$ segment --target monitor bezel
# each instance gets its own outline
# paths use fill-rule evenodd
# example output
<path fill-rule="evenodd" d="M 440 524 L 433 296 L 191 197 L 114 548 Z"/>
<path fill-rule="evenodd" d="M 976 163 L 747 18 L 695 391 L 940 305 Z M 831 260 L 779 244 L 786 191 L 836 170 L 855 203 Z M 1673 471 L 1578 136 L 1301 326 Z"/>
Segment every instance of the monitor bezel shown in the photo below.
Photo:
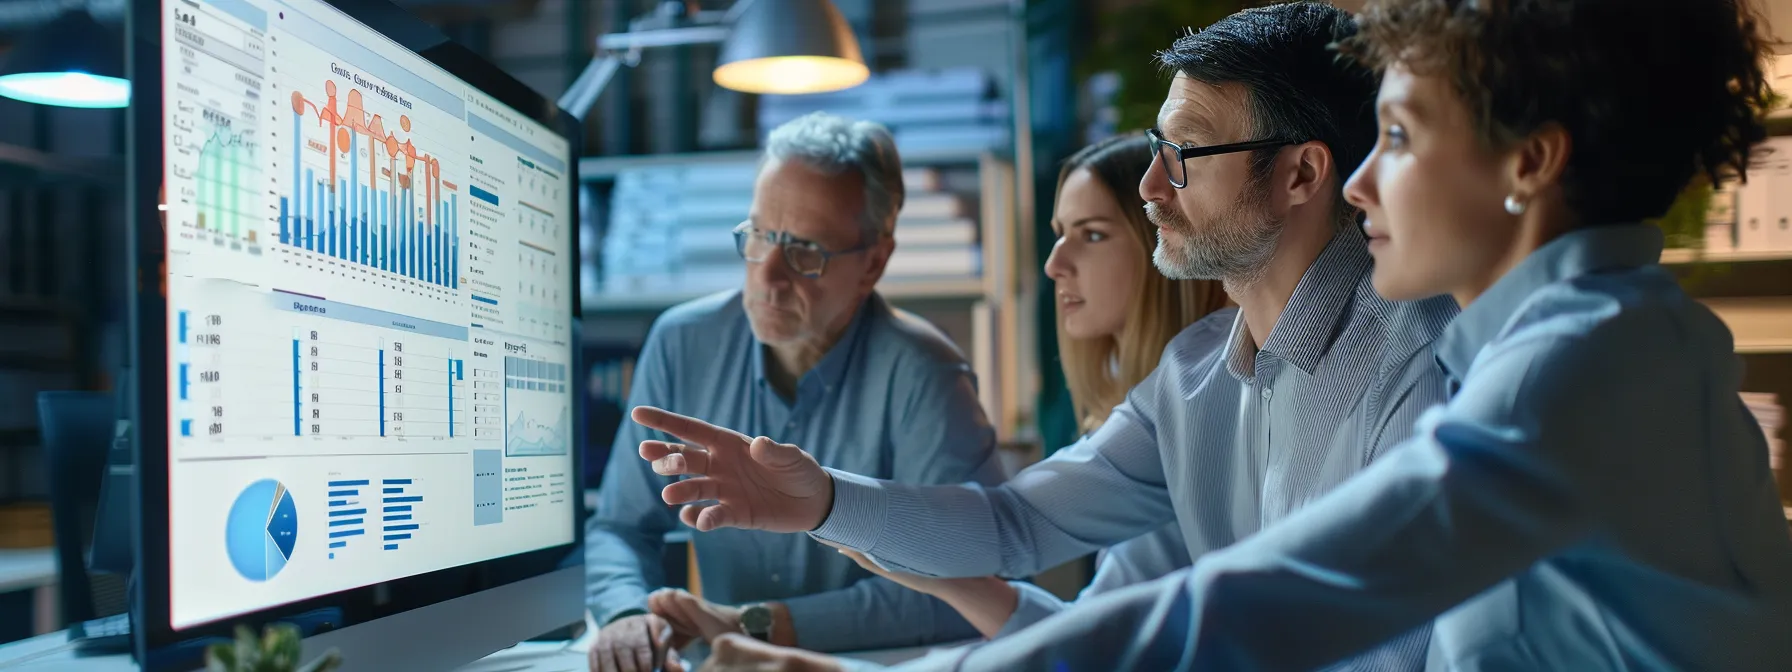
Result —
<path fill-rule="evenodd" d="M 309 614 L 339 613 L 346 622 L 326 623 L 318 631 L 347 627 L 511 584 L 583 563 L 583 454 L 585 418 L 576 412 L 570 448 L 573 491 L 566 504 L 572 512 L 573 534 L 569 543 L 324 595 L 176 630 L 171 623 L 168 456 L 169 450 L 166 271 L 166 234 L 157 208 L 160 185 L 164 183 L 162 22 L 167 20 L 164 0 L 130 0 L 126 21 L 127 67 L 133 90 L 127 117 L 129 175 L 127 181 L 130 312 L 132 361 L 137 363 L 129 407 L 134 431 L 135 477 L 133 541 L 137 577 L 133 619 L 136 658 L 147 665 L 167 650 L 230 635 L 236 625 L 260 626 Z M 541 123 L 567 140 L 568 210 L 577 220 L 579 184 L 576 156 L 581 146 L 580 122 L 551 101 L 388 0 L 312 0 L 333 7 L 525 116 Z M 570 371 L 582 371 L 582 314 L 577 273 L 569 272 L 567 288 L 571 300 Z M 580 227 L 569 221 L 566 249 L 576 254 Z M 581 408 L 584 385 L 573 383 L 573 408 Z"/>

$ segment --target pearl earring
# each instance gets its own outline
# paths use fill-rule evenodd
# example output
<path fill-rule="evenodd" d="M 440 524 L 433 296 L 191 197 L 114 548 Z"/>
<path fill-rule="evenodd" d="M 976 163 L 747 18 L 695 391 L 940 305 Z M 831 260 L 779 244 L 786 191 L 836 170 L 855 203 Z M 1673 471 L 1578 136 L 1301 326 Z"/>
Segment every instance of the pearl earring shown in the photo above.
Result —
<path fill-rule="evenodd" d="M 1506 196 L 1504 203 L 1504 209 L 1510 214 L 1515 216 L 1522 215 L 1526 209 L 1526 205 L 1518 199 L 1515 194 Z"/>

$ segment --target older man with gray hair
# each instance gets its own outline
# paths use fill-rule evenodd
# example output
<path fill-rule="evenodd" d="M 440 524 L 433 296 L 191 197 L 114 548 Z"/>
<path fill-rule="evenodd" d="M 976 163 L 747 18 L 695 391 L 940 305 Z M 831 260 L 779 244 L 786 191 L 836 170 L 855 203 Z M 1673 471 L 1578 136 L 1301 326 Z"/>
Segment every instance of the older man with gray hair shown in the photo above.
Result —
<path fill-rule="evenodd" d="M 889 132 L 880 125 L 814 113 L 772 131 L 755 185 L 750 217 L 733 231 L 738 250 L 747 262 L 744 287 L 672 307 L 653 324 L 640 356 L 627 406 L 654 406 L 714 420 L 752 434 L 786 436 L 803 446 L 826 446 L 813 456 L 823 465 L 859 474 L 918 484 L 999 481 L 994 432 L 979 404 L 972 370 L 957 347 L 926 321 L 891 307 L 874 289 L 894 248 L 893 227 L 905 195 L 900 160 Z M 685 642 L 719 632 L 744 632 L 768 641 L 822 651 L 847 651 L 973 638 L 977 632 L 945 603 L 870 574 L 836 551 L 804 537 L 743 530 L 692 533 L 703 597 L 662 589 L 662 535 L 679 524 L 678 514 L 660 501 L 659 491 L 672 480 L 655 474 L 635 453 L 644 439 L 675 440 L 626 422 L 618 433 L 587 533 L 588 602 L 601 628 L 589 656 L 593 671 L 650 672 Z"/>

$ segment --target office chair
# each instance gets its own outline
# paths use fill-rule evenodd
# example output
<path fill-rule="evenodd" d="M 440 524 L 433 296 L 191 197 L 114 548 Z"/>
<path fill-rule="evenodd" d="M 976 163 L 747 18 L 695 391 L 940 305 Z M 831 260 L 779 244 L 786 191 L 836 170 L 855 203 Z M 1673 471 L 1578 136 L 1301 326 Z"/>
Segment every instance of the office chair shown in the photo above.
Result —
<path fill-rule="evenodd" d="M 61 614 L 66 622 L 78 622 L 126 612 L 129 597 L 125 577 L 89 571 L 87 557 L 93 537 L 102 484 L 115 437 L 118 405 L 113 395 L 106 392 L 50 391 L 38 395 L 39 414 L 50 485 L 53 526 L 57 549 Z"/>

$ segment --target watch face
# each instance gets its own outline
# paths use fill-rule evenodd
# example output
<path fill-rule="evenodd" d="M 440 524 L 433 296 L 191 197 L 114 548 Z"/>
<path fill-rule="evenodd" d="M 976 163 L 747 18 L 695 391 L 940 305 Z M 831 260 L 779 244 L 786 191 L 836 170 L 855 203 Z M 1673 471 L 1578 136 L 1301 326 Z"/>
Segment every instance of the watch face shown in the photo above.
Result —
<path fill-rule="evenodd" d="M 764 632 L 770 629 L 772 622 L 770 609 L 762 605 L 755 605 L 743 609 L 740 616 L 741 626 L 749 632 Z"/>

